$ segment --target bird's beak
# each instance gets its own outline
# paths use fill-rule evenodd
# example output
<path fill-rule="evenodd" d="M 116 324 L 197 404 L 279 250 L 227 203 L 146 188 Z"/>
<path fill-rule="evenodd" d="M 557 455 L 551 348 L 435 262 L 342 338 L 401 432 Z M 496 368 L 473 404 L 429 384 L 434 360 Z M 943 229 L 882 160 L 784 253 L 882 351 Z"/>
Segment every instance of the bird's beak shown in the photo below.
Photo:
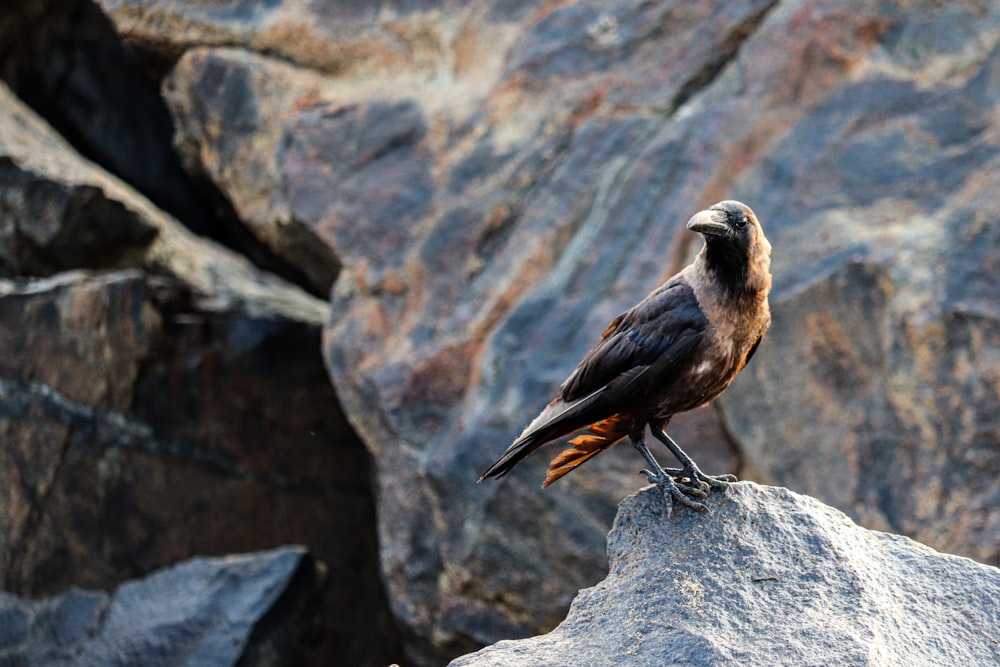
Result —
<path fill-rule="evenodd" d="M 709 236 L 719 237 L 727 235 L 730 230 L 729 226 L 726 222 L 726 216 L 725 212 L 711 209 L 701 211 L 693 216 L 687 223 L 686 228 L 693 231 Z"/>

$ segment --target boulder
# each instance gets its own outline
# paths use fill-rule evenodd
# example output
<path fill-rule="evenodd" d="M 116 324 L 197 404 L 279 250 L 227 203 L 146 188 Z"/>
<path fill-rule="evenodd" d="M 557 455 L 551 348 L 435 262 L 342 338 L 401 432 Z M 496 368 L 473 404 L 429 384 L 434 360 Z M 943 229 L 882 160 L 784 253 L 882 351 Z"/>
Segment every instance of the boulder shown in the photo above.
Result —
<path fill-rule="evenodd" d="M 0 82 L 0 171 L 5 177 L 0 193 L 3 215 L 0 219 L 0 276 L 45 276 L 75 268 L 112 270 L 132 267 L 182 282 L 205 306 L 218 310 L 233 308 L 260 315 L 277 315 L 315 323 L 323 322 L 327 311 L 322 302 L 285 281 L 254 267 L 245 257 L 195 234 L 153 204 L 139 192 L 85 158 Z"/>
<path fill-rule="evenodd" d="M 261 57 L 241 49 L 198 49 L 188 51 L 173 69 L 164 84 L 164 97 L 170 102 L 176 129 L 173 140 L 189 171 L 209 182 L 225 196 L 242 223 L 276 256 L 300 273 L 315 293 L 327 296 L 341 266 L 337 254 L 295 215 L 282 181 L 277 162 L 280 147 L 285 138 L 282 122 L 295 107 L 316 94 L 323 85 L 322 78 L 313 72 Z"/>
<path fill-rule="evenodd" d="M 322 362 L 320 325 L 327 317 L 328 303 L 263 270 L 237 252 L 196 234 L 133 187 L 83 155 L 39 115 L 0 82 L 0 442 L 0 587 L 20 596 L 50 595 L 74 585 L 105 589 L 196 554 L 220 555 L 296 543 L 307 545 L 330 576 L 321 601 L 295 622 L 320 628 L 304 656 L 304 664 L 384 664 L 400 658 L 399 635 L 380 583 L 368 454 L 345 419 Z M 81 11 L 68 17 L 47 2 L 0 12 L 0 35 L 16 35 L 31 57 L 4 40 L 0 48 L 0 75 L 9 78 L 11 66 L 41 66 L 48 77 L 89 39 L 102 50 L 112 32 L 100 32 L 102 16 L 90 2 L 66 2 Z M 110 105 L 91 118 L 98 142 L 105 118 L 141 113 L 148 98 L 128 109 L 115 70 L 104 72 L 87 105 Z M 258 627 L 254 662 L 244 654 L 244 664 L 271 664 L 288 626 Z M 85 82 L 88 65 L 108 55 L 101 50 L 69 64 L 66 86 L 47 91 L 67 93 Z M 123 154 L 137 125 L 108 123 L 121 141 L 104 147 Z M 88 116 L 82 107 L 65 110 L 77 121 Z M 43 89 L 53 81 L 34 81 Z"/>
<path fill-rule="evenodd" d="M 641 60 L 628 46 L 649 37 L 645 24 L 672 20 L 668 8 L 634 16 L 617 6 L 614 21 L 627 22 L 628 43 L 585 41 L 550 54 L 541 45 L 552 36 L 576 40 L 574 21 L 601 22 L 599 11 L 567 12 L 519 38 L 515 51 L 538 54 L 488 71 L 499 82 L 471 104 L 442 107 L 439 93 L 424 84 L 365 98 L 363 85 L 306 84 L 302 73 L 266 58 L 221 49 L 188 51 L 166 82 L 178 127 L 218 127 L 193 113 L 211 100 L 240 100 L 239 109 L 263 109 L 242 126 L 266 148 L 263 174 L 275 169 L 271 189 L 351 270 L 338 284 L 337 315 L 327 335 L 331 372 L 348 406 L 347 412 L 379 461 L 383 563 L 400 614 L 436 643 L 467 647 L 534 623 L 555 623 L 573 591 L 605 570 L 598 546 L 618 499 L 637 483 L 627 457 L 610 453 L 606 474 L 579 478 L 583 491 L 540 502 L 537 511 L 556 502 L 562 510 L 531 513 L 569 541 L 553 540 L 543 559 L 526 565 L 519 583 L 490 581 L 482 551 L 507 549 L 501 545 L 477 547 L 469 554 L 478 564 L 451 568 L 464 536 L 443 534 L 450 513 L 463 506 L 478 517 L 488 497 L 470 483 L 534 405 L 544 404 L 556 378 L 573 362 L 563 350 L 579 353 L 590 339 L 580 326 L 611 318 L 617 305 L 578 300 L 590 287 L 618 300 L 639 295 L 654 284 L 609 284 L 615 273 L 638 248 L 669 247 L 675 229 L 658 223 L 665 200 L 608 215 L 630 175 L 642 171 L 640 190 L 657 168 L 643 165 L 646 157 L 668 169 L 670 143 L 646 153 L 642 149 L 663 127 L 665 115 L 652 107 L 633 114 L 610 113 L 633 82 L 622 82 L 604 113 L 588 86 L 579 85 L 565 98 L 534 107 L 526 91 L 574 78 L 565 67 L 582 68 L 590 45 L 610 50 L 609 64 L 627 71 Z M 712 9 L 680 16 L 666 35 L 655 35 L 662 48 L 642 72 L 668 67 L 656 80 L 669 82 L 661 103 L 668 108 L 682 103 L 696 89 L 685 70 L 709 71 L 721 64 L 712 44 L 729 47 L 763 17 L 770 4 L 757 3 L 730 16 L 714 37 L 692 30 Z M 522 346 L 517 363 L 542 372 L 527 391 L 516 385 L 520 373 L 487 343 L 493 338 L 509 348 L 527 342 L 502 322 L 535 316 L 553 317 L 542 330 L 563 332 Z M 248 145 L 198 131 L 195 155 L 212 167 L 233 146 Z M 602 233 L 616 240 L 606 265 L 588 276 L 592 257 L 587 241 Z M 665 43 L 676 38 L 691 46 L 691 54 L 673 64 Z M 580 226 L 582 235 L 560 261 L 559 276 L 538 287 Z M 565 287 L 576 306 L 562 314 L 552 308 L 552 298 Z M 479 118 L 478 106 L 528 107 L 516 113 Z M 728 466 L 735 458 L 725 438 L 707 448 Z M 492 364 L 503 373 L 481 376 L 498 387 L 476 388 L 480 372 Z M 560 361 L 542 369 L 530 359 L 556 353 Z M 538 579 L 548 580 L 549 596 L 532 593 Z M 487 602 L 500 594 L 514 609 L 499 609 Z M 252 201 L 262 186 L 255 182 L 239 199 Z M 492 448 L 466 450 L 469 441 L 496 443 Z M 502 415 L 483 411 L 487 405 L 502 405 Z M 456 453 L 463 458 L 458 475 L 451 461 Z M 528 77 L 524 91 L 509 85 Z M 640 230 L 654 235 L 651 242 L 641 241 Z"/>
<path fill-rule="evenodd" d="M 322 584 L 322 572 L 304 549 L 288 547 L 265 552 L 216 559 L 196 558 L 153 573 L 144 578 L 123 583 L 112 593 L 72 589 L 59 595 L 33 600 L 0 593 L 0 658 L 4 664 L 42 664 L 58 667 L 64 665 L 104 667 L 134 665 L 158 666 L 299 665 L 304 654 L 303 619 L 315 604 Z"/>
<path fill-rule="evenodd" d="M 451 667 L 627 664 L 768 666 L 777 664 L 994 665 L 1000 658 L 995 630 L 1000 624 L 1000 570 L 963 558 L 939 553 L 907 538 L 861 528 L 840 512 L 809 497 L 782 489 L 743 482 L 710 497 L 708 514 L 677 506 L 671 511 L 659 489 L 649 486 L 623 501 L 608 538 L 609 576 L 595 586 L 578 593 L 565 620 L 550 633 L 525 639 L 504 641 L 453 661 Z"/>
<path fill-rule="evenodd" d="M 376 459 L 381 568 L 398 618 L 429 645 L 429 661 L 505 637 L 537 633 L 557 624 L 574 592 L 605 574 L 601 548 L 618 500 L 641 483 L 634 453 L 614 450 L 542 493 L 543 453 L 498 484 L 475 486 L 477 477 L 545 403 L 609 321 L 682 265 L 694 248 L 682 225 L 694 211 L 722 198 L 741 198 L 756 210 L 774 246 L 774 325 L 753 362 L 716 407 L 677 421 L 675 435 L 710 472 L 734 471 L 817 495 L 867 525 L 914 535 L 935 547 L 998 563 L 996 421 L 998 388 L 996 266 L 1000 252 L 988 194 L 996 191 L 999 9 L 994 3 L 835 1 L 670 3 L 616 2 L 409 4 L 404 8 L 338 8 L 323 2 L 244 5 L 108 0 L 103 5 L 138 53 L 167 45 L 178 62 L 164 83 L 187 165 L 208 175 L 261 230 L 290 224 L 312 258 L 333 254 L 342 263 L 324 336 L 325 359 L 348 418 Z"/>
<path fill-rule="evenodd" d="M 259 266 L 301 283 L 325 299 L 330 285 L 310 286 L 302 270 L 275 254 L 254 235 L 254 228 L 243 223 L 220 193 L 196 171 L 186 173 L 173 146 L 174 124 L 157 87 L 164 67 L 163 59 L 146 60 L 144 67 L 126 51 L 111 21 L 92 0 L 40 0 L 11 6 L 0 14 L 0 76 L 18 96 L 47 121 L 82 154 L 125 182 L 197 234 L 207 236 L 238 251 Z"/>
<path fill-rule="evenodd" d="M 5 343 L 0 365 L 0 494 L 6 511 L 0 517 L 0 571 L 4 589 L 20 595 L 49 595 L 73 585 L 103 589 L 196 554 L 222 555 L 295 543 L 307 544 L 330 574 L 327 592 L 312 621 L 325 629 L 308 657 L 324 665 L 336 655 L 359 664 L 397 659 L 396 630 L 379 580 L 368 456 L 344 419 L 321 362 L 319 327 L 287 318 L 254 316 L 236 311 L 209 312 L 196 306 L 184 286 L 134 270 L 94 275 L 77 271 L 0 289 L 0 339 Z"/>

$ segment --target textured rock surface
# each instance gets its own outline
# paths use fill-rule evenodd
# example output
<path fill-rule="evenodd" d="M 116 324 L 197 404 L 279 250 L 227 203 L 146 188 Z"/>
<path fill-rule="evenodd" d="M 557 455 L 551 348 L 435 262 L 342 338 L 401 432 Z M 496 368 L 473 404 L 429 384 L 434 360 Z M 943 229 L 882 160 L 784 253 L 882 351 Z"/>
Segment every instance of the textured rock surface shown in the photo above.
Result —
<path fill-rule="evenodd" d="M 249 257 L 254 263 L 294 280 L 301 279 L 304 271 L 272 253 L 232 211 L 231 206 L 198 173 L 186 173 L 173 146 L 174 125 L 157 85 L 164 63 L 153 61 L 143 67 L 128 56 L 110 20 L 92 0 L 38 0 L 28 3 L 15 3 L 0 13 L 0 77 L 23 99 L 84 155 L 145 195 L 149 200 L 196 233 L 219 241 Z M 329 290 L 314 289 L 324 298 Z"/>
<path fill-rule="evenodd" d="M 711 515 L 680 508 L 667 515 L 660 491 L 650 487 L 624 500 L 607 541 L 611 572 L 603 582 L 578 594 L 565 621 L 547 635 L 500 643 L 451 662 L 454 667 L 588 664 L 673 665 L 875 664 L 884 665 L 996 664 L 1000 656 L 995 630 L 1000 622 L 1000 570 L 962 558 L 941 554 L 908 539 L 861 528 L 837 510 L 784 489 L 743 483 L 710 498 Z"/>
<path fill-rule="evenodd" d="M 5 664 L 100 666 L 135 665 L 266 665 L 295 663 L 303 657 L 297 653 L 302 641 L 274 641 L 284 632 L 293 637 L 303 625 L 298 615 L 315 602 L 321 584 L 314 560 L 302 550 L 288 548 L 269 552 L 216 559 L 194 559 L 123 584 L 112 594 L 75 589 L 58 596 L 33 601 L 0 593 L 0 659 Z M 275 655 L 276 650 L 282 661 L 260 661 L 262 655 Z"/>
<path fill-rule="evenodd" d="M 834 95 L 776 146 L 760 169 L 739 184 L 735 195 L 764 200 L 758 193 L 779 188 L 802 220 L 782 219 L 774 203 L 765 201 L 759 214 L 775 222 L 767 232 L 781 252 L 773 270 L 781 277 L 772 339 L 751 371 L 754 380 L 741 383 L 725 402 L 729 428 L 764 479 L 780 480 L 843 508 L 869 526 L 905 533 L 926 543 L 992 563 L 1000 563 L 1000 446 L 1000 234 L 988 203 L 1000 184 L 1000 127 L 991 108 L 1000 91 L 1000 49 L 974 66 L 951 52 L 938 58 L 940 71 L 926 72 L 947 82 L 877 80 L 859 82 Z M 904 48 L 899 28 L 885 35 L 889 54 Z M 975 29 L 997 28 L 995 13 Z M 871 69 L 889 66 L 876 59 Z"/>
<path fill-rule="evenodd" d="M 716 408 L 677 420 L 673 433 L 709 471 L 732 471 L 820 496 L 869 527 L 904 532 L 938 548 L 1000 563 L 1000 356 L 1000 236 L 993 203 L 999 184 L 1000 9 L 994 1 L 803 0 L 416 2 L 101 0 L 110 20 L 162 89 L 156 98 L 88 0 L 43 0 L 0 10 L 0 77 L 51 120 L 63 138 L 0 85 L 0 263 L 3 327 L 0 381 L 4 470 L 19 472 L 0 489 L 10 508 L 0 542 L 5 583 L 18 593 L 49 593 L 74 581 L 104 587 L 199 551 L 218 553 L 305 540 L 330 567 L 344 600 L 373 600 L 371 615 L 333 604 L 333 635 L 377 637 L 370 664 L 401 661 L 374 574 L 366 462 L 317 363 L 320 343 L 346 414 L 375 459 L 382 572 L 397 616 L 417 637 L 411 658 L 432 663 L 504 637 L 535 634 L 556 625 L 575 592 L 605 575 L 604 538 L 619 499 L 641 484 L 633 451 L 613 451 L 544 493 L 538 491 L 544 454 L 499 484 L 475 486 L 475 478 L 543 404 L 609 319 L 650 290 L 693 250 L 681 225 L 694 210 L 724 197 L 741 197 L 756 209 L 775 248 L 774 328 L 752 364 Z M 239 254 L 191 234 L 213 213 L 252 240 L 257 265 L 277 264 L 299 287 L 260 271 Z M 169 107 L 183 176 L 170 165 L 162 103 Z M 214 207 L 192 203 L 189 178 Z M 319 299 L 336 281 L 333 312 Z"/>
<path fill-rule="evenodd" d="M 546 401 L 607 321 L 646 293 L 692 250 L 681 225 L 693 211 L 724 197 L 739 197 L 756 209 L 774 246 L 774 327 L 748 371 L 713 410 L 679 421 L 674 435 L 710 470 L 733 470 L 818 495 L 872 527 L 906 532 L 935 546 L 996 563 L 1000 558 L 998 438 L 1000 249 L 989 193 L 997 191 L 1000 7 L 986 0 L 964 3 L 820 0 L 683 3 L 608 2 L 468 4 L 427 3 L 346 9 L 319 1 L 190 7 L 189 3 L 108 0 L 103 4 L 138 52 L 179 58 L 164 84 L 186 165 L 212 179 L 264 240 L 287 236 L 314 261 L 332 254 L 343 264 L 324 341 L 328 364 L 348 416 L 377 460 L 382 568 L 397 616 L 445 653 L 553 626 L 576 590 L 603 575 L 602 541 L 619 499 L 639 484 L 633 452 L 612 452 L 544 493 L 537 492 L 544 455 L 498 485 L 475 486 L 474 479 Z"/>
<path fill-rule="evenodd" d="M 321 603 L 294 615 L 295 624 L 254 627 L 253 656 L 243 655 L 243 664 L 332 664 L 383 665 L 400 658 L 397 630 L 379 580 L 369 457 L 345 419 L 320 357 L 320 327 L 329 307 L 300 288 L 255 267 L 245 256 L 191 233 L 197 221 L 185 214 L 181 222 L 152 204 L 155 188 L 142 195 L 124 179 L 143 175 L 130 159 L 142 159 L 166 190 L 185 185 L 158 167 L 141 122 L 117 122 L 147 113 L 150 100 L 126 82 L 135 73 L 125 56 L 107 20 L 89 2 L 54 1 L 0 9 L 0 74 L 30 98 L 61 107 L 64 137 L 0 83 L 0 486 L 0 587 L 20 595 L 49 595 L 73 585 L 106 588 L 199 553 L 224 554 L 299 542 L 323 561 L 328 577 Z M 102 138 L 122 179 L 81 155 Z M 89 121 L 85 141 L 71 129 Z M 180 650 L 164 635 L 164 650 Z"/>
<path fill-rule="evenodd" d="M 326 311 L 322 303 L 278 278 L 258 270 L 242 256 L 195 235 L 122 181 L 85 159 L 0 82 L 0 172 L 7 176 L 0 190 L 3 215 L 0 221 L 0 271 L 7 276 L 46 276 L 58 271 L 81 267 L 107 269 L 135 267 L 177 279 L 214 308 L 235 308 L 256 314 L 285 316 L 312 322 L 322 321 Z"/>
<path fill-rule="evenodd" d="M 328 593 L 317 622 L 326 629 L 313 654 L 321 664 L 336 656 L 360 663 L 375 656 L 393 660 L 395 628 L 387 609 L 375 565 L 374 510 L 367 487 L 369 464 L 365 452 L 344 421 L 320 360 L 318 326 L 289 319 L 256 317 L 235 311 L 210 312 L 195 308 L 180 286 L 129 271 L 92 276 L 73 272 L 23 285 L 8 285 L 0 298 L 0 335 L 5 351 L 0 361 L 0 492 L 5 510 L 0 517 L 0 570 L 3 589 L 23 595 L 52 594 L 71 585 L 105 588 L 197 553 L 225 554 L 295 543 L 307 544 L 329 571 Z"/>
<path fill-rule="evenodd" d="M 312 655 L 324 664 L 332 654 L 356 661 L 393 659 L 395 632 L 373 562 L 375 542 L 366 455 L 344 420 L 321 363 L 318 325 L 327 307 L 288 284 L 258 270 L 229 250 L 193 235 L 128 186 L 83 158 L 0 84 L 0 143 L 4 174 L 0 250 L 6 275 L 43 276 L 78 267 L 105 270 L 131 266 L 141 270 L 95 276 L 60 272 L 52 280 L 3 284 L 0 432 L 3 436 L 4 513 L 0 560 L 4 588 L 20 594 L 51 594 L 71 584 L 103 588 L 197 553 L 225 554 L 294 542 L 308 544 L 330 569 L 331 583 L 317 623 L 326 629 Z"/>
<path fill-rule="evenodd" d="M 227 198 L 245 225 L 278 256 L 301 272 L 315 292 L 328 295 L 340 265 L 335 253 L 294 215 L 283 187 L 276 162 L 284 136 L 280 119 L 322 86 L 321 78 L 314 73 L 237 49 L 193 49 L 173 69 L 165 85 L 165 96 L 172 104 L 176 125 L 174 141 L 189 170 L 211 181 Z"/>

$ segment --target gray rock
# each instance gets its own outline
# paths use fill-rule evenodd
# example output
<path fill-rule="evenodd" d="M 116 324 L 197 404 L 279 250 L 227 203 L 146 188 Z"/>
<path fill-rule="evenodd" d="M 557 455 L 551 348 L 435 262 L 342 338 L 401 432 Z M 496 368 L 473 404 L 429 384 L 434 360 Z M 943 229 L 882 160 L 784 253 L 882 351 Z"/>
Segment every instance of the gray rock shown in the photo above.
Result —
<path fill-rule="evenodd" d="M 36 0 L 6 6 L 0 17 L 0 77 L 24 101 L 48 121 L 83 154 L 145 194 L 150 200 L 198 233 L 218 235 L 209 207 L 183 170 L 171 144 L 172 122 L 155 83 L 132 58 L 128 57 L 111 21 L 92 0 Z"/>
<path fill-rule="evenodd" d="M 283 123 L 293 112 L 293 108 L 322 88 L 323 80 L 315 73 L 240 49 L 199 49 L 189 50 L 171 71 L 164 84 L 164 96 L 170 104 L 176 127 L 174 142 L 189 171 L 207 179 L 226 196 L 244 225 L 277 256 L 300 272 L 317 294 L 327 295 L 340 267 L 335 251 L 294 215 L 278 167 L 278 157 L 284 136 Z"/>
<path fill-rule="evenodd" d="M 649 487 L 623 501 L 608 540 L 610 572 L 605 580 L 577 595 L 564 622 L 548 634 L 521 640 L 504 641 L 451 662 L 452 667 L 564 665 L 838 665 L 990 665 L 1000 661 L 996 630 L 1000 625 L 1000 570 L 960 557 L 941 554 L 907 538 L 860 528 L 842 513 L 815 500 L 783 489 L 742 482 L 709 498 L 710 515 L 679 507 L 669 514 L 658 489 Z"/>
<path fill-rule="evenodd" d="M 871 527 L 905 532 L 939 548 L 998 562 L 997 377 L 997 237 L 991 223 L 1000 152 L 994 108 L 1000 12 L 996 3 L 881 2 L 610 2 L 412 3 L 379 12 L 321 2 L 243 4 L 105 0 L 104 7 L 133 44 L 167 44 L 180 57 L 165 86 L 187 166 L 209 176 L 270 245 L 309 248 L 305 264 L 330 255 L 342 263 L 324 341 L 327 363 L 349 419 L 377 461 L 381 564 L 397 617 L 444 656 L 504 637 L 540 632 L 557 623 L 574 592 L 604 576 L 601 548 L 618 500 L 639 484 L 634 453 L 613 450 L 545 492 L 537 491 L 546 459 L 541 453 L 497 486 L 473 482 L 542 406 L 610 319 L 643 296 L 692 252 L 682 222 L 707 203 L 734 196 L 754 206 L 774 244 L 774 325 L 754 361 L 715 408 L 677 421 L 675 435 L 708 470 L 731 471 L 816 494 Z"/>
<path fill-rule="evenodd" d="M 179 59 L 165 86 L 187 168 L 208 176 L 278 255 L 303 257 L 317 286 L 331 279 L 322 258 L 342 262 L 324 342 L 327 364 L 350 420 L 377 461 L 381 565 L 398 617 L 441 656 L 501 638 L 540 632 L 557 623 L 575 590 L 604 576 L 601 547 L 618 500 L 638 485 L 634 453 L 614 450 L 542 494 L 537 489 L 545 462 L 541 453 L 499 485 L 475 486 L 474 480 L 546 401 L 607 322 L 683 263 L 691 248 L 682 221 L 707 203 L 734 196 L 754 206 L 774 244 L 774 325 L 753 362 L 716 407 L 676 424 L 678 439 L 708 468 L 791 486 L 833 503 L 867 526 L 904 532 L 936 547 L 1000 563 L 1000 466 L 997 455 L 1000 372 L 999 239 L 994 204 L 1000 166 L 997 117 L 1000 5 L 991 1 L 806 0 L 698 3 L 611 1 L 420 2 L 380 6 L 317 1 L 231 3 L 170 0 L 104 0 L 103 5 L 135 50 Z"/>
<path fill-rule="evenodd" d="M 925 20 L 911 19 L 885 35 L 887 53 L 874 60 L 867 80 L 849 84 L 831 95 L 771 148 L 758 167 L 735 183 L 734 196 L 757 202 L 775 251 L 772 335 L 745 377 L 739 378 L 721 402 L 728 430 L 740 443 L 759 480 L 784 484 L 835 505 L 869 527 L 904 533 L 933 547 L 1000 564 L 1000 515 L 995 510 L 1000 494 L 1000 356 L 1000 240 L 990 202 L 1000 183 L 1000 144 L 992 103 L 1000 93 L 1000 48 L 995 46 L 970 63 L 968 53 L 945 39 L 903 47 L 895 33 L 923 30 Z M 933 22 L 945 30 L 969 29 L 976 34 L 1000 34 L 1000 13 L 995 9 L 979 22 L 961 22 L 961 13 L 940 12 Z M 919 49 L 921 60 L 902 59 L 909 68 L 935 61 L 938 67 L 906 81 L 881 71 L 902 47 L 911 57 Z"/>
<path fill-rule="evenodd" d="M 209 312 L 196 307 L 182 285 L 133 270 L 96 275 L 73 271 L 23 284 L 0 284 L 0 467 L 0 588 L 19 595 L 49 595 L 73 585 L 105 589 L 191 555 L 245 552 L 291 543 L 304 544 L 324 563 L 331 578 L 327 596 L 310 619 L 325 630 L 310 657 L 321 665 L 337 656 L 357 664 L 399 658 L 394 642 L 397 634 L 379 578 L 368 455 L 345 421 L 321 361 L 319 326 L 283 318 L 260 318 L 236 311 Z"/>
<path fill-rule="evenodd" d="M 306 660 L 315 663 L 385 664 L 399 658 L 398 633 L 379 579 L 369 457 L 344 417 L 322 362 L 320 323 L 327 318 L 328 303 L 260 269 L 235 251 L 190 232 L 196 223 L 189 211 L 181 222 L 151 203 L 160 185 L 177 195 L 177 174 L 159 164 L 164 145 L 144 146 L 143 120 L 151 120 L 148 95 L 129 86 L 130 70 L 106 20 L 90 0 L 49 0 L 0 9 L 0 77 L 45 94 L 70 122 L 63 137 L 4 84 L 0 88 L 0 422 L 0 588 L 25 596 L 49 595 L 73 585 L 105 589 L 196 553 L 223 554 L 303 542 L 324 563 L 331 578 L 321 606 L 303 614 L 300 625 L 319 627 Z M 253 655 L 244 654 L 241 664 L 280 664 L 289 629 L 264 623 L 254 628 Z M 97 143 L 125 178 L 116 177 L 72 147 L 68 137 L 95 159 Z M 338 265 L 332 260 L 315 288 L 325 295 Z M 147 197 L 125 182 L 130 175 L 146 189 Z"/>
<path fill-rule="evenodd" d="M 196 558 L 154 573 L 142 579 L 124 583 L 112 594 L 74 589 L 60 595 L 33 601 L 0 592 L 0 664 L 99 667 L 142 665 L 147 666 L 221 667 L 228 665 L 295 665 L 301 660 L 303 647 L 298 632 L 303 622 L 298 616 L 317 597 L 321 581 L 316 564 L 303 548 L 283 548 L 267 552 L 216 559 Z M 265 650 L 261 644 L 279 635 L 273 629 L 279 626 L 292 627 L 283 646 L 270 648 L 269 656 L 280 650 L 278 661 L 260 662 L 252 658 Z M 264 625 L 272 629 L 267 634 L 256 631 Z"/>
<path fill-rule="evenodd" d="M 186 285 L 206 309 L 237 309 L 260 316 L 280 316 L 319 324 L 327 317 L 324 303 L 281 279 L 256 268 L 242 256 L 194 234 L 125 183 L 83 157 L 0 82 L 0 170 L 6 177 L 0 192 L 5 215 L 0 216 L 0 275 L 46 276 L 69 268 L 115 269 L 140 268 L 154 275 L 168 276 Z"/>
<path fill-rule="evenodd" d="M 7 275 L 49 275 L 64 269 L 127 266 L 129 261 L 140 255 L 156 235 L 156 228 L 117 201 L 106 198 L 99 188 L 89 184 L 75 184 L 54 182 L 45 176 L 20 167 L 8 157 L 0 157 L 0 201 L 4 214 L 0 229 L 0 273 Z M 98 227 L 93 220 L 99 220 L 103 223 Z"/>

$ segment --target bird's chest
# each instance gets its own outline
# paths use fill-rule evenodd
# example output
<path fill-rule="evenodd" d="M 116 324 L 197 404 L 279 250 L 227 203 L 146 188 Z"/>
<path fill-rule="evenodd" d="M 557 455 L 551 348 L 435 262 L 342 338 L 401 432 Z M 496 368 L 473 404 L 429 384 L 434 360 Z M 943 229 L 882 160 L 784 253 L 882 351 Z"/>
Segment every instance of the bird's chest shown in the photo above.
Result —
<path fill-rule="evenodd" d="M 754 327 L 755 318 L 751 315 L 740 318 L 719 318 L 709 327 L 701 353 L 701 359 L 692 370 L 693 379 L 705 375 L 715 375 L 725 378 L 724 383 L 728 384 L 732 377 L 741 370 L 751 347 L 761 334 Z"/>
<path fill-rule="evenodd" d="M 664 401 L 660 404 L 663 412 L 674 413 L 689 410 L 706 404 L 720 395 L 744 366 L 751 347 L 760 335 L 751 324 L 753 317 L 732 323 L 724 318 L 718 318 L 710 327 L 703 341 L 684 368 L 663 391 Z"/>
<path fill-rule="evenodd" d="M 689 365 L 681 381 L 684 386 L 684 394 L 690 397 L 689 404 L 683 407 L 690 410 L 714 399 L 727 387 L 742 366 L 742 346 L 739 341 L 727 339 L 713 341 L 704 347 L 701 354 Z"/>

